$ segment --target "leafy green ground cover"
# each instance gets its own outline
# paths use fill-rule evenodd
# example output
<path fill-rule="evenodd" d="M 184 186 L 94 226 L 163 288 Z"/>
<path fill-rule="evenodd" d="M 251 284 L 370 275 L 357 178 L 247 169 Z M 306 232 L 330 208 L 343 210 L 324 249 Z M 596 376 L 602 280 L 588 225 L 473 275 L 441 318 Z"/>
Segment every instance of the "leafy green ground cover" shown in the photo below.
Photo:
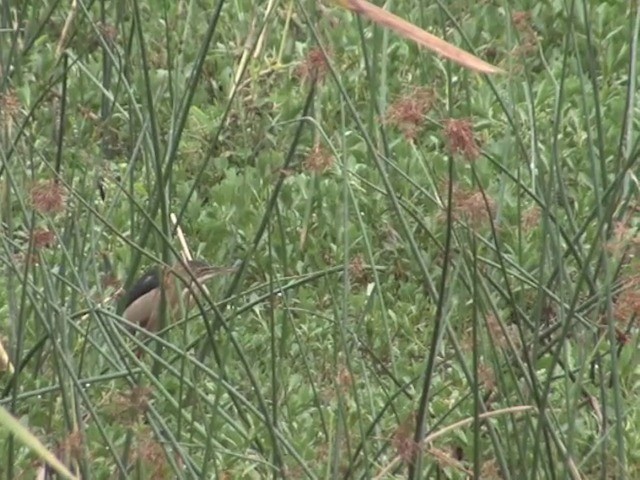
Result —
<path fill-rule="evenodd" d="M 0 134 L 2 221 L 0 340 L 11 361 L 0 375 L 0 404 L 81 478 L 636 478 L 640 474 L 637 346 L 640 299 L 637 269 L 638 153 L 637 51 L 640 16 L 635 2 L 568 1 L 386 2 L 387 9 L 500 67 L 506 73 L 489 77 L 472 74 L 331 3 L 311 0 L 68 2 L 0 1 Z M 218 265 L 240 264 L 239 272 L 212 281 L 199 305 L 142 346 L 145 355 L 135 356 L 144 332 L 134 335 L 117 312 L 117 295 L 148 265 L 171 262 L 179 248 L 169 214 L 176 214 L 193 253 Z M 42 461 L 0 423 L 0 474 L 5 478 L 32 478 Z"/>

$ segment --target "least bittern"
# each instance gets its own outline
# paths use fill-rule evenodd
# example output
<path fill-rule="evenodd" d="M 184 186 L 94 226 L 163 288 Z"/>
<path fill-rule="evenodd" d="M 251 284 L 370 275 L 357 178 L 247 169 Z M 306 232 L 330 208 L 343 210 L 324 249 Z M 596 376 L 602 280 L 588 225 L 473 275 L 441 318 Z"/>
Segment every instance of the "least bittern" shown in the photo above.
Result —
<path fill-rule="evenodd" d="M 214 267 L 200 261 L 188 261 L 184 263 L 178 262 L 171 267 L 159 268 L 154 268 L 148 271 L 132 286 L 127 294 L 123 316 L 127 320 L 153 332 L 158 330 L 160 318 L 163 292 L 168 315 L 175 315 L 181 306 L 188 310 L 193 304 L 194 296 L 198 292 L 199 288 L 195 283 L 201 284 L 218 275 L 234 271 L 234 268 Z"/>

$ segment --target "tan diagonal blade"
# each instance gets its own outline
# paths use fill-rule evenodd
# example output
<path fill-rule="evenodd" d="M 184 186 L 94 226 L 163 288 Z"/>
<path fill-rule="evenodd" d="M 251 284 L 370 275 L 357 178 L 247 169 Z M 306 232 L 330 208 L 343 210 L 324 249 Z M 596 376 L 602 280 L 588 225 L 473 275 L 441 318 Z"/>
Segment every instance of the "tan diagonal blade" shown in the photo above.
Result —
<path fill-rule="evenodd" d="M 431 34 L 411 23 L 387 11 L 364 0 L 337 0 L 341 5 L 357 14 L 361 15 L 382 26 L 390 29 L 405 38 L 409 39 L 466 68 L 483 73 L 498 73 L 502 70 L 459 48 Z"/>

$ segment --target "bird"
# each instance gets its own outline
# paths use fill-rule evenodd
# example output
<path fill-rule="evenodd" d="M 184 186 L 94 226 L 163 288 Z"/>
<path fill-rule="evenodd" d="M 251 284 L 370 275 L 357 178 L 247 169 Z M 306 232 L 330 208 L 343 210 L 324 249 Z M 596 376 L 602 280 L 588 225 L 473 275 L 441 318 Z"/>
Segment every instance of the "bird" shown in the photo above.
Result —
<path fill-rule="evenodd" d="M 123 316 L 129 323 L 137 324 L 151 332 L 156 332 L 160 326 L 163 290 L 164 292 L 165 304 L 169 315 L 175 315 L 182 305 L 187 310 L 193 305 L 194 295 L 198 289 L 197 283 L 201 285 L 206 281 L 216 276 L 235 271 L 235 268 L 218 267 L 212 266 L 202 260 L 190 260 L 185 262 L 176 262 L 173 266 L 161 268 L 154 267 L 145 272 L 132 286 L 125 296 Z"/>

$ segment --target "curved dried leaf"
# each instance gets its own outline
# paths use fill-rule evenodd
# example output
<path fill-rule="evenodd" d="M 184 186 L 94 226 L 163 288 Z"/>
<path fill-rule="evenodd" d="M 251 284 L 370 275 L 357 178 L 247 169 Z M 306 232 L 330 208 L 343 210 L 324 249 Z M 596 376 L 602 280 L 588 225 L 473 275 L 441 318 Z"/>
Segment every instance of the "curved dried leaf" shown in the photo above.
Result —
<path fill-rule="evenodd" d="M 405 38 L 409 39 L 466 68 L 481 73 L 498 73 L 502 70 L 463 50 L 431 34 L 411 23 L 387 11 L 364 0 L 338 0 L 342 6 L 358 14 L 364 16 L 377 24 L 390 29 Z"/>

